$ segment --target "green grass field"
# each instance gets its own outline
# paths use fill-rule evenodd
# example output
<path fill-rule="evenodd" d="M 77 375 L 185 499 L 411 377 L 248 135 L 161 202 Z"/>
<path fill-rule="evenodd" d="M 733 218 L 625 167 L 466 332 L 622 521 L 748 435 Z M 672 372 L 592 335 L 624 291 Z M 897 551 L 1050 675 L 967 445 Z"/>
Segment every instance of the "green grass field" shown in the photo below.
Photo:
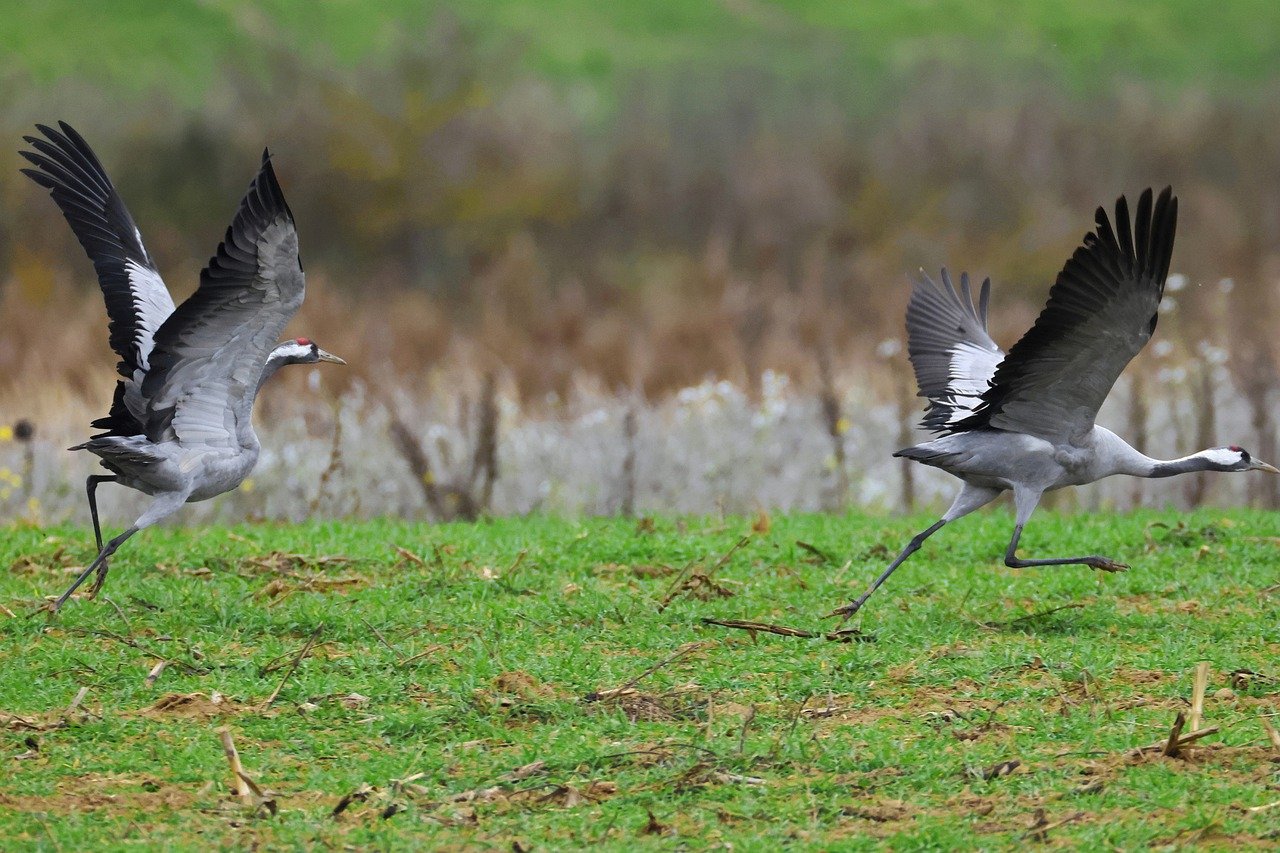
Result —
<path fill-rule="evenodd" d="M 765 850 L 786 842 L 804 848 L 1007 846 L 1038 840 L 1091 847 L 1214 842 L 1276 843 L 1280 816 L 1280 747 L 1270 744 L 1264 720 L 1280 711 L 1280 564 L 1272 515 L 1256 512 L 1037 517 L 1024 541 L 1028 556 L 1100 551 L 1134 565 L 1130 573 L 1106 575 L 1079 568 L 1011 571 L 998 564 L 1011 519 L 998 511 L 942 532 L 882 590 L 859 618 L 859 643 L 775 635 L 702 624 L 707 616 L 830 630 L 819 616 L 860 589 L 924 518 L 786 516 L 753 531 L 751 520 L 502 520 L 470 526 L 385 523 L 149 530 L 128 544 L 98 601 L 75 599 L 57 619 L 34 611 L 92 552 L 83 529 L 0 529 L 0 835 L 7 850 L 209 846 L 552 849 L 580 846 Z M 1141 748 L 1166 741 L 1178 711 L 1187 712 L 1196 662 L 1212 667 L 1201 728 L 1217 728 L 1169 756 Z M 219 730 L 227 727 L 258 793 L 235 796 Z"/>

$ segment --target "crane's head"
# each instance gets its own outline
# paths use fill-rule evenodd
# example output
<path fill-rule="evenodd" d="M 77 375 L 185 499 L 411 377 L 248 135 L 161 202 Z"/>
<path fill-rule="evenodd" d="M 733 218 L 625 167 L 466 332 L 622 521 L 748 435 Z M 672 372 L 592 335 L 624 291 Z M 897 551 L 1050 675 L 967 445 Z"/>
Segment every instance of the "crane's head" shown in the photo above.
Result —
<path fill-rule="evenodd" d="M 273 351 L 267 361 L 282 364 L 312 364 L 320 362 L 328 362 L 338 364 L 347 364 L 343 359 L 319 348 L 314 342 L 306 338 L 298 338 L 280 343 Z"/>
<path fill-rule="evenodd" d="M 1238 446 L 1233 445 L 1204 451 L 1205 456 L 1215 470 L 1224 471 L 1239 471 L 1260 470 L 1275 474 L 1280 474 L 1280 469 L 1252 457 L 1249 452 Z"/>

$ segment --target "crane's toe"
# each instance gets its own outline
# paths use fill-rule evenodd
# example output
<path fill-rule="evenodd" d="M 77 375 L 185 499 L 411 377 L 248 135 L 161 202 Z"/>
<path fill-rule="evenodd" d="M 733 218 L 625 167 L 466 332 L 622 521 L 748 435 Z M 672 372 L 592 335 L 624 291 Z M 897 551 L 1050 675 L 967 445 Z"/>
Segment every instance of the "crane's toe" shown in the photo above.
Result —
<path fill-rule="evenodd" d="M 864 596 L 838 608 L 836 608 L 824 618 L 842 617 L 842 624 L 858 612 L 866 600 L 866 596 Z"/>
<path fill-rule="evenodd" d="M 1130 567 L 1129 565 L 1117 562 L 1109 558 L 1103 557 L 1095 557 L 1088 562 L 1088 565 L 1099 570 L 1111 573 L 1127 571 Z"/>
<path fill-rule="evenodd" d="M 105 581 L 108 571 L 108 565 L 105 559 L 96 571 L 94 580 L 86 596 L 90 600 L 94 600 L 100 591 Z"/>

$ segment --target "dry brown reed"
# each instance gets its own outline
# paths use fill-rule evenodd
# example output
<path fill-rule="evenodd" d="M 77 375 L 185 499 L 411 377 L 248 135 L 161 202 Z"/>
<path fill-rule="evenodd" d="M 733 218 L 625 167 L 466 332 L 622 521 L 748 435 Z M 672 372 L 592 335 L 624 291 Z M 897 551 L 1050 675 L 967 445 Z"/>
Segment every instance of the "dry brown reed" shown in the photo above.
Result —
<path fill-rule="evenodd" d="M 344 75 L 278 55 L 267 80 L 230 71 L 222 97 L 193 114 L 158 101 L 72 117 L 100 151 L 178 297 L 189 292 L 267 140 L 298 221 L 309 280 L 308 300 L 293 327 L 351 363 L 323 380 L 336 396 L 361 383 L 373 398 L 454 399 L 458 384 L 482 383 L 478 405 L 463 404 L 459 422 L 473 417 L 469 464 L 432 462 L 415 430 L 395 425 L 396 440 L 435 516 L 480 514 L 490 503 L 498 470 L 494 377 L 500 375 L 523 412 L 558 418 L 580 394 L 635 394 L 640 409 L 709 378 L 729 380 L 759 402 L 765 371 L 776 371 L 817 402 L 836 464 L 827 506 L 838 507 L 851 490 L 842 428 L 860 414 L 839 409 L 844 384 L 899 403 L 904 444 L 917 410 L 901 347 L 888 360 L 875 354 L 881 342 L 901 340 L 907 271 L 943 265 L 994 276 L 993 332 L 1005 344 L 1031 323 L 1057 269 L 1090 223 L 1093 206 L 1153 184 L 1172 183 L 1183 201 L 1174 269 L 1188 277 L 1157 333 L 1186 364 L 1202 340 L 1231 350 L 1231 377 L 1252 405 L 1251 437 L 1214 418 L 1216 373 L 1200 372 L 1199 407 L 1190 415 L 1166 405 L 1182 439 L 1252 441 L 1260 458 L 1275 458 L 1277 438 L 1267 407 L 1277 383 L 1270 318 L 1280 254 L 1274 223 L 1280 220 L 1280 149 L 1268 143 L 1280 119 L 1280 104 L 1200 92 L 1158 95 L 1137 84 L 1119 85 L 1084 102 L 1037 83 L 1014 87 L 993 75 L 913 71 L 892 109 L 855 116 L 817 92 L 799 98 L 731 93 L 686 76 L 672 86 L 625 87 L 615 117 L 590 125 L 559 93 L 437 26 L 428 39 L 406 39 L 400 58 Z M 11 169 L 0 172 L 0 424 L 25 416 L 44 426 L 105 409 L 114 382 L 102 308 L 88 263 L 45 195 Z M 1152 379 L 1162 368 L 1146 355 L 1135 364 L 1129 418 L 1133 441 L 1146 447 L 1150 402 L 1175 386 Z M 0 139 L 18 140 L 40 116 L 25 104 L 0 110 Z M 620 508 L 635 510 L 635 449 L 623 451 Z M 1256 502 L 1278 505 L 1277 483 L 1258 477 Z M 901 504 L 915 503 L 915 474 L 903 467 Z M 622 440 L 633 448 L 638 424 L 627 418 Z M 1190 499 L 1208 500 L 1209 486 L 1197 479 Z M 285 393 L 261 401 L 268 418 L 275 410 Z M 84 103 L 71 91 L 54 102 Z"/>

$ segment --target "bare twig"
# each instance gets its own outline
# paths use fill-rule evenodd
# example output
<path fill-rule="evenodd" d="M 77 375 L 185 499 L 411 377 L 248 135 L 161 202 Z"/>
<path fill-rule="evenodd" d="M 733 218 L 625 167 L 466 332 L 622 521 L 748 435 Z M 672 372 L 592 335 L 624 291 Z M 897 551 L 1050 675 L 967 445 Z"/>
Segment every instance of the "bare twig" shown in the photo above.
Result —
<path fill-rule="evenodd" d="M 704 616 L 701 623 L 749 631 L 754 635 L 757 632 L 802 638 L 819 638 L 836 642 L 874 642 L 875 636 L 863 633 L 857 627 L 820 633 L 788 626 L 744 620 L 726 619 L 718 619 Z"/>
<path fill-rule="evenodd" d="M 1205 694 L 1207 689 L 1209 674 L 1209 661 L 1202 661 L 1197 665 L 1194 677 L 1190 716 L 1188 720 L 1188 726 L 1192 732 L 1199 729 L 1203 714 Z"/>
<path fill-rule="evenodd" d="M 400 546 L 395 546 L 395 552 L 402 558 L 425 568 L 427 564 L 423 558 Z"/>
<path fill-rule="evenodd" d="M 318 638 L 323 628 L 323 624 L 316 627 L 301 650 L 293 660 L 280 682 L 261 708 L 265 710 L 273 704 L 289 678 L 300 663 L 310 651 Z"/>
<path fill-rule="evenodd" d="M 603 691 L 595 691 L 586 695 L 585 701 L 597 701 L 608 696 L 620 694 L 632 688 L 645 678 L 681 658 L 693 652 L 705 647 L 710 644 L 703 642 L 691 642 L 683 645 L 673 653 L 651 666 L 619 688 Z"/>
<path fill-rule="evenodd" d="M 73 713 L 78 709 L 89 692 L 90 688 L 87 686 L 82 686 L 79 690 L 66 710 L 66 714 L 69 715 Z"/>
<path fill-rule="evenodd" d="M 1177 757 L 1180 753 L 1182 748 L 1219 731 L 1219 726 L 1212 726 L 1183 734 L 1183 730 L 1186 726 L 1186 716 L 1179 711 L 1167 738 L 1153 744 L 1135 749 L 1133 753 L 1138 754 L 1146 752 L 1158 752 L 1162 755 L 1169 757 Z"/>
<path fill-rule="evenodd" d="M 712 775 L 719 781 L 727 783 L 735 783 L 753 786 L 763 786 L 767 784 L 767 780 L 758 777 L 754 777 L 731 773 L 717 771 Z"/>
<path fill-rule="evenodd" d="M 113 607 L 124 623 L 129 633 L 133 633 L 132 627 L 130 621 L 120 607 L 109 596 L 103 595 L 103 599 Z"/>
<path fill-rule="evenodd" d="M 146 687 L 153 687 L 156 682 L 168 665 L 168 660 L 160 660 L 150 671 L 146 677 L 144 682 Z"/>
<path fill-rule="evenodd" d="M 232 774 L 234 793 L 247 803 L 252 803 L 252 790 L 248 782 L 229 728 L 224 726 L 219 729 L 219 733 L 224 753 Z"/>
<path fill-rule="evenodd" d="M 712 575 L 725 565 L 737 551 L 744 547 L 751 540 L 751 534 L 743 536 L 710 568 L 704 571 L 695 570 L 689 575 L 689 570 L 695 565 L 692 561 L 678 574 L 659 604 L 658 612 L 664 611 L 681 592 L 699 580 L 704 583 L 709 582 Z"/>
<path fill-rule="evenodd" d="M 1185 716 L 1180 712 L 1178 712 L 1168 737 L 1161 751 L 1163 755 L 1170 757 L 1176 757 L 1179 751 L 1179 742 L 1182 730 L 1185 724 L 1186 720 Z"/>
<path fill-rule="evenodd" d="M 362 617 L 361 620 L 384 646 L 395 656 L 398 665 L 402 665 L 405 661 L 400 654 L 386 639 L 378 629 Z"/>
<path fill-rule="evenodd" d="M 800 540 L 795 541 L 796 546 L 818 558 L 824 563 L 833 564 L 838 561 L 829 554 L 810 543 Z"/>
<path fill-rule="evenodd" d="M 980 623 L 985 627 L 1002 627 L 1007 628 L 1018 624 L 1065 610 L 1072 609 L 1080 609 L 1086 606 L 1082 603 L 1076 602 L 1025 615 L 1005 622 L 991 623 Z"/>

